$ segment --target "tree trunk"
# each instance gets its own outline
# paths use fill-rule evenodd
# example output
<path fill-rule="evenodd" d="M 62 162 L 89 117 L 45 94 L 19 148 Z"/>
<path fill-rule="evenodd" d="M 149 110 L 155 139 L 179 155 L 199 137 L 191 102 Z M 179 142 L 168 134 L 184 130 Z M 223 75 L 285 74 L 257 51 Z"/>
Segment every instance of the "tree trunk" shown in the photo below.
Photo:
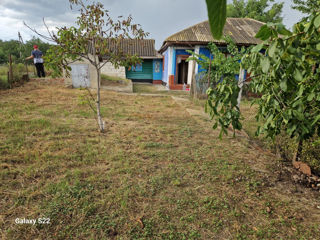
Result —
<path fill-rule="evenodd" d="M 191 94 L 191 95 L 193 99 L 197 97 L 196 94 L 197 96 L 196 91 L 196 86 L 195 73 L 195 69 L 196 65 L 194 60 L 192 61 L 194 61 L 192 65 L 193 65 L 192 71 L 191 86 L 190 90 Z"/>
<path fill-rule="evenodd" d="M 237 105 L 240 110 L 240 105 L 242 97 L 243 88 L 244 82 L 244 71 L 241 67 L 239 73 L 238 87 L 240 88 L 239 94 L 238 92 Z"/>
<path fill-rule="evenodd" d="M 97 108 L 97 118 L 100 132 L 104 133 L 105 127 L 104 122 L 101 115 L 100 104 L 101 99 L 100 96 L 100 83 L 101 85 L 100 76 L 100 72 L 98 68 L 97 70 L 97 102 L 96 100 Z"/>
<path fill-rule="evenodd" d="M 292 160 L 292 162 L 293 164 L 298 161 L 300 160 L 302 152 L 303 141 L 301 140 L 299 140 L 298 144 L 297 149 Z"/>

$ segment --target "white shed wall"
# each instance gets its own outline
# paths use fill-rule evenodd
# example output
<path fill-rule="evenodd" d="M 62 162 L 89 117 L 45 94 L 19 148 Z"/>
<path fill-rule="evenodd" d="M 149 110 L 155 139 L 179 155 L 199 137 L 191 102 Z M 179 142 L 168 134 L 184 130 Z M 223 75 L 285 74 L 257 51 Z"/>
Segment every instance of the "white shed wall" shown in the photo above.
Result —
<path fill-rule="evenodd" d="M 126 74 L 125 67 L 120 67 L 117 69 L 114 67 L 112 63 L 109 62 L 105 64 L 101 70 L 101 74 L 105 74 L 111 76 L 123 78 L 126 78 Z"/>

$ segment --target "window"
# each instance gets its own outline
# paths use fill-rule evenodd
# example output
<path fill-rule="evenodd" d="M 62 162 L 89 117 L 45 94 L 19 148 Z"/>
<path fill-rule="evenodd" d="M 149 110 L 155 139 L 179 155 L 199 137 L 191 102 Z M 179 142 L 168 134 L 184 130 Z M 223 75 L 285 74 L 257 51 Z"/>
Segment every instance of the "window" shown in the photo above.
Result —
<path fill-rule="evenodd" d="M 137 72 L 142 72 L 142 64 L 137 64 L 134 66 L 133 64 L 132 69 L 132 71 Z"/>

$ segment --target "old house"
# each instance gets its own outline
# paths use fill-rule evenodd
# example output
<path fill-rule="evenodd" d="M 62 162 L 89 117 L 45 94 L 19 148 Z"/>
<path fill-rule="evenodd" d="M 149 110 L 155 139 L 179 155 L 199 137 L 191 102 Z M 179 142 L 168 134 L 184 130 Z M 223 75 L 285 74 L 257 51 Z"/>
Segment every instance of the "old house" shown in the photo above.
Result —
<path fill-rule="evenodd" d="M 163 64 L 162 83 L 166 85 L 169 89 L 176 90 L 181 90 L 184 84 L 191 84 L 193 70 L 196 75 L 202 68 L 194 61 L 186 61 L 190 55 L 186 50 L 191 50 L 198 54 L 203 54 L 210 57 L 210 52 L 207 47 L 209 42 L 213 42 L 221 48 L 226 48 L 226 43 L 222 40 L 217 40 L 212 37 L 208 21 L 204 21 L 181 31 L 167 38 L 159 51 L 163 56 Z M 245 18 L 227 18 L 227 19 L 224 29 L 224 35 L 231 37 L 237 46 L 242 47 L 242 46 L 247 47 L 253 45 L 259 44 L 261 41 L 255 37 L 260 28 L 264 23 L 253 19 Z"/>

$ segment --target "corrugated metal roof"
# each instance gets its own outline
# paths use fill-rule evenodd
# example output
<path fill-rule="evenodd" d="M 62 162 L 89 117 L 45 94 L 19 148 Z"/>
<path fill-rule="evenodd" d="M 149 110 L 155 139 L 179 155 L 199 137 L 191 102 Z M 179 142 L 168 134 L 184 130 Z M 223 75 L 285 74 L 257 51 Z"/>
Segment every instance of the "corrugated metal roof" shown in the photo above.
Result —
<path fill-rule="evenodd" d="M 258 44 L 262 41 L 254 37 L 259 30 L 262 25 L 266 24 L 264 23 L 253 19 L 247 18 L 227 18 L 223 33 L 226 36 L 230 36 L 236 44 L 243 45 L 247 45 Z M 208 20 L 200 23 L 183 30 L 167 38 L 164 42 L 162 47 L 160 51 L 171 43 L 190 43 L 194 42 L 207 44 L 209 42 L 214 42 L 218 44 L 226 43 L 222 40 L 217 40 L 213 38 L 211 32 Z"/>

